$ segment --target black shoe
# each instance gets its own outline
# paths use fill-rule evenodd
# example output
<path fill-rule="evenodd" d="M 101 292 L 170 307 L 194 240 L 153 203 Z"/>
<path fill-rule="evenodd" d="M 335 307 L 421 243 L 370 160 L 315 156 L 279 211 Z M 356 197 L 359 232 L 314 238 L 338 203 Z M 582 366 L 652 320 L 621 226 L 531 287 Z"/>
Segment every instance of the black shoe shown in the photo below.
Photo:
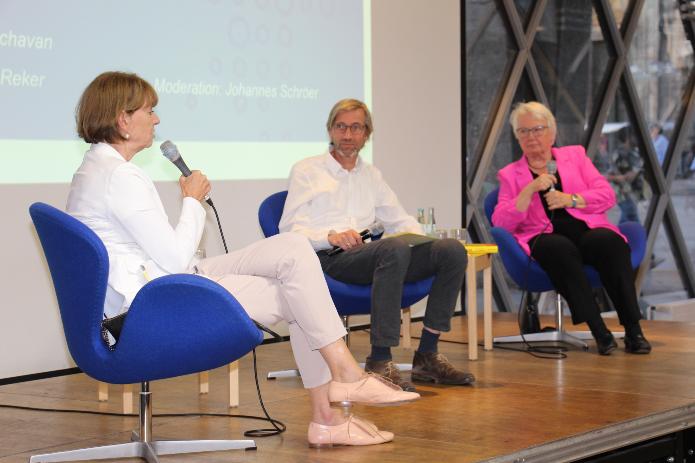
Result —
<path fill-rule="evenodd" d="M 625 351 L 629 353 L 638 354 L 649 354 L 651 351 L 651 345 L 646 339 L 643 334 L 638 334 L 628 336 L 626 333 L 624 340 L 625 346 Z"/>
<path fill-rule="evenodd" d="M 612 351 L 614 351 L 618 346 L 616 341 L 612 334 L 609 333 L 608 335 L 600 338 L 596 338 L 596 342 L 598 353 L 601 355 L 610 355 Z"/>

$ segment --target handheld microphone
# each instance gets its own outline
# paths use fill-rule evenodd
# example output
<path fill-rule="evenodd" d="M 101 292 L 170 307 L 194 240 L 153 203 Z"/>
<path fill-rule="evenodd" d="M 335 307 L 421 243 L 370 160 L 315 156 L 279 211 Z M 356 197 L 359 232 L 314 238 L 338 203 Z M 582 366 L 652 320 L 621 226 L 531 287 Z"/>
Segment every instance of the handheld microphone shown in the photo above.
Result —
<path fill-rule="evenodd" d="M 367 239 L 384 233 L 384 228 L 380 222 L 376 221 L 367 228 L 359 233 L 361 238 L 363 242 Z M 335 245 L 332 249 L 327 252 L 327 256 L 332 256 L 340 253 L 344 251 L 341 247 Z"/>
<path fill-rule="evenodd" d="M 169 140 L 165 140 L 160 146 L 163 156 L 167 158 L 171 162 L 178 168 L 184 177 L 187 177 L 191 175 L 191 171 L 188 167 L 184 161 L 175 144 Z M 207 203 L 211 206 L 214 204 L 208 194 L 204 198 Z"/>
<path fill-rule="evenodd" d="M 552 175 L 556 175 L 557 171 L 557 165 L 555 160 L 552 159 L 547 162 L 546 169 L 547 169 L 547 173 Z M 555 187 L 553 183 L 549 189 L 551 191 L 555 191 Z"/>

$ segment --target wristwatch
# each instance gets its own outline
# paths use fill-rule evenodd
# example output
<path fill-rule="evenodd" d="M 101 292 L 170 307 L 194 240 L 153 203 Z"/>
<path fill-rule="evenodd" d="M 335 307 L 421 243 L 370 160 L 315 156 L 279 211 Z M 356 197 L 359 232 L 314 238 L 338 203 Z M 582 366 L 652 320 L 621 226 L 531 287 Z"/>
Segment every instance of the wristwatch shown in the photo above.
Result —
<path fill-rule="evenodd" d="M 576 194 L 571 194 L 571 208 L 575 208 L 577 207 L 578 197 Z"/>

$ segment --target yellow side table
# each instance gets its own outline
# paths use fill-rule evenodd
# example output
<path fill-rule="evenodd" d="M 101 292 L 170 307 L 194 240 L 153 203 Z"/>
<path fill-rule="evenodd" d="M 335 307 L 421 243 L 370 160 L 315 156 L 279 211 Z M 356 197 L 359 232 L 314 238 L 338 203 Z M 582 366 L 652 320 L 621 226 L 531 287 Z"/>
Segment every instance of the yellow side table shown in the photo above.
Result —
<path fill-rule="evenodd" d="M 466 273 L 466 290 L 467 296 L 466 301 L 467 305 L 466 310 L 468 322 L 468 360 L 478 360 L 477 303 L 477 293 L 476 276 L 478 271 L 483 271 L 483 313 L 484 335 L 484 350 L 492 350 L 493 346 L 492 327 L 492 255 L 498 252 L 497 244 L 480 244 L 473 243 L 465 245 L 468 257 Z"/>

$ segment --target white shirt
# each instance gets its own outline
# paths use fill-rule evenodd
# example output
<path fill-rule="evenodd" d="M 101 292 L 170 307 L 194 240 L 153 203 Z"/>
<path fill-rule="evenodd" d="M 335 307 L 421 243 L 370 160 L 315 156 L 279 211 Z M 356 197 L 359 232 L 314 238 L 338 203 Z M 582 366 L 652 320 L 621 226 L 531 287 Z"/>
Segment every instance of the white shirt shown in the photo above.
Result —
<path fill-rule="evenodd" d="M 104 313 L 108 318 L 127 310 L 138 291 L 149 280 L 163 275 L 188 271 L 203 232 L 206 212 L 198 200 L 185 196 L 178 223 L 175 227 L 171 226 L 158 193 L 152 181 L 142 169 L 125 159 L 112 147 L 104 142 L 92 145 L 85 155 L 83 162 L 73 177 L 66 210 L 94 231 L 104 243 L 109 257 L 109 271 L 107 292 Z"/>
<path fill-rule="evenodd" d="M 423 234 L 422 227 L 412 216 L 408 215 L 399 202 L 395 194 L 383 179 L 380 170 L 359 158 L 354 168 L 348 172 L 328 153 L 304 159 L 293 166 L 290 176 L 288 195 L 279 227 L 281 232 L 291 231 L 300 233 L 308 237 L 314 249 L 319 250 L 331 248 L 327 238 L 330 231 L 341 232 L 350 229 L 361 231 L 376 221 L 383 223 L 386 233 L 407 232 Z"/>
<path fill-rule="evenodd" d="M 668 146 L 669 142 L 667 138 L 663 134 L 659 134 L 655 140 L 653 140 L 654 149 L 655 149 L 658 161 L 662 166 Z"/>

